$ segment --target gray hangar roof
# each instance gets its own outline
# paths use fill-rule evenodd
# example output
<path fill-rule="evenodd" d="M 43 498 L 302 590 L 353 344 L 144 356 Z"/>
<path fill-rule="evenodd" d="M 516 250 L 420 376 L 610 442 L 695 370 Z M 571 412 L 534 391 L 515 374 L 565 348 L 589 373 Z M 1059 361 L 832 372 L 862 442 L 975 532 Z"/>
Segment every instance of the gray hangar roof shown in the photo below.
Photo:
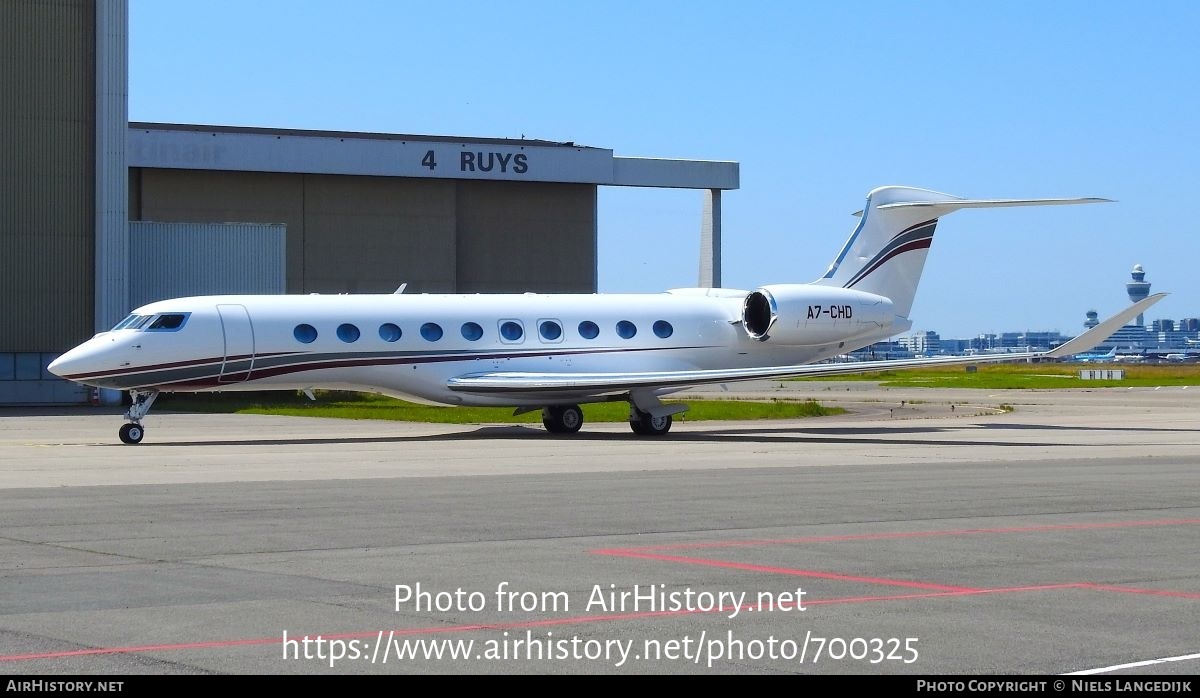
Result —
<path fill-rule="evenodd" d="M 132 122 L 128 132 L 128 166 L 134 167 L 465 179 L 581 183 L 601 185 L 727 190 L 739 187 L 739 166 L 737 162 L 614 156 L 613 150 L 560 142 L 541 140 L 393 134 Z"/>

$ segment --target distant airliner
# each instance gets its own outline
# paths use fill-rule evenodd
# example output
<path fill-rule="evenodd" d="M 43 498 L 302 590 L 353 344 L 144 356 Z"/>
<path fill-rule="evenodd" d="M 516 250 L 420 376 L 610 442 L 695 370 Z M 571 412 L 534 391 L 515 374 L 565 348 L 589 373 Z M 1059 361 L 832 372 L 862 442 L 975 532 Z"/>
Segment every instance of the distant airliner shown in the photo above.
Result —
<path fill-rule="evenodd" d="M 380 393 L 411 401 L 437 404 L 516 407 L 518 413 L 541 409 L 544 426 L 552 433 L 576 433 L 584 422 L 579 403 L 627 400 L 631 429 L 638 435 L 664 435 L 685 405 L 661 403 L 660 396 L 691 386 L 755 379 L 842 374 L 885 369 L 1063 357 L 1089 350 L 1166 294 L 1153 295 L 1052 351 L 960 357 L 817 363 L 911 329 L 908 316 L 939 217 L 959 209 L 1093 203 L 1104 199 L 969 200 L 923 189 L 891 186 L 871 191 L 857 226 L 824 275 L 810 283 L 772 284 L 753 290 L 694 288 L 639 295 L 445 294 L 218 296 L 180 298 L 143 305 L 113 328 L 68 351 L 48 367 L 54 374 L 87 385 L 129 391 L 133 401 L 118 435 L 125 444 L 140 443 L 145 432 L 142 422 L 159 392 L 263 390 L 337 389 Z"/>
<path fill-rule="evenodd" d="M 1123 354 L 1118 354 L 1113 360 L 1114 363 L 1143 363 L 1147 358 L 1145 354 L 1139 353 L 1127 353 Z"/>
<path fill-rule="evenodd" d="M 1147 358 L 1143 353 L 1118 353 L 1117 347 L 1114 346 L 1108 353 L 1088 353 L 1078 354 L 1073 357 L 1074 361 L 1086 363 L 1138 363 L 1142 362 Z M 1130 351 L 1132 352 L 1134 348 L 1130 347 Z"/>
<path fill-rule="evenodd" d="M 1097 362 L 1101 363 L 1115 361 L 1117 355 L 1115 346 L 1106 353 L 1094 352 L 1076 354 L 1073 358 L 1074 361 L 1087 363 L 1088 362 Z"/>

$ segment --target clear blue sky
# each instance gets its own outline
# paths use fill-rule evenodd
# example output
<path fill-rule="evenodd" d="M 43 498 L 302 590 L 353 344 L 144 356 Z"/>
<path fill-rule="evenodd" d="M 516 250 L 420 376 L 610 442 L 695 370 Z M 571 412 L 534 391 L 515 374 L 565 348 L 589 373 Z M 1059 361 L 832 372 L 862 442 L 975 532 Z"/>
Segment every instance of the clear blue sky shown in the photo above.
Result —
<path fill-rule="evenodd" d="M 1196 186 L 1200 181 L 1200 2 L 746 2 L 411 2 L 400 0 L 278 0 L 181 2 L 130 0 L 130 119 L 146 121 L 565 140 L 612 149 L 618 155 L 740 161 L 741 189 L 724 194 L 724 285 L 732 288 L 812 280 L 822 273 L 852 228 L 852 217 L 871 188 L 886 184 L 912 185 L 975 198 L 1101 196 L 1118 202 L 1092 206 L 962 211 L 941 221 L 912 314 L 916 329 L 935 329 L 948 338 L 1017 329 L 1078 331 L 1089 307 L 1106 316 L 1127 304 L 1123 285 L 1134 262 L 1144 264 L 1154 289 L 1173 292 L 1147 318 L 1200 317 L 1200 249 Z M 696 284 L 701 193 L 694 191 L 602 187 L 599 214 L 600 291 L 653 291 Z"/>

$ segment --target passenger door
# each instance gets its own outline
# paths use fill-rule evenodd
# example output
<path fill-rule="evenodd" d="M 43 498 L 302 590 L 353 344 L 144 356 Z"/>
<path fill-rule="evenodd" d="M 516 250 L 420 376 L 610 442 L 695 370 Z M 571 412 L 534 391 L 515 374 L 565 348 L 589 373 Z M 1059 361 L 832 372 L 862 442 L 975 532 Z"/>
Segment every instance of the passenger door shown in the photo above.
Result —
<path fill-rule="evenodd" d="M 224 359 L 218 383 L 238 383 L 249 379 L 253 369 L 255 346 L 253 329 L 247 309 L 241 304 L 218 304 L 217 309 L 221 320 L 224 336 Z"/>

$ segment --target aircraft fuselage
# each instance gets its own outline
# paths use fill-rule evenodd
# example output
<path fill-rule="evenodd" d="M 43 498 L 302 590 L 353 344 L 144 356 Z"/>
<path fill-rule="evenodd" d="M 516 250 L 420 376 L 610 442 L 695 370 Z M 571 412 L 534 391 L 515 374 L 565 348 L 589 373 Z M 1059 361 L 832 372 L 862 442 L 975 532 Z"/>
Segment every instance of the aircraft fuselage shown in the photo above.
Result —
<path fill-rule="evenodd" d="M 790 307 L 774 327 L 789 330 L 788 346 L 752 337 L 742 324 L 747 291 L 691 289 L 655 294 L 578 294 L 213 296 L 163 300 L 137 309 L 121 326 L 97 335 L 56 360 L 53 371 L 71 380 L 103 388 L 168 392 L 330 389 L 376 392 L 412 401 L 459 405 L 545 406 L 546 397 L 526 394 L 473 394 L 448 390 L 447 381 L 455 376 L 489 371 L 627 373 L 803 364 L 841 354 L 894 333 L 891 323 L 877 322 L 862 293 L 798 285 L 812 297 Z M 569 403 L 607 399 L 607 394 L 558 392 L 554 401 Z"/>

